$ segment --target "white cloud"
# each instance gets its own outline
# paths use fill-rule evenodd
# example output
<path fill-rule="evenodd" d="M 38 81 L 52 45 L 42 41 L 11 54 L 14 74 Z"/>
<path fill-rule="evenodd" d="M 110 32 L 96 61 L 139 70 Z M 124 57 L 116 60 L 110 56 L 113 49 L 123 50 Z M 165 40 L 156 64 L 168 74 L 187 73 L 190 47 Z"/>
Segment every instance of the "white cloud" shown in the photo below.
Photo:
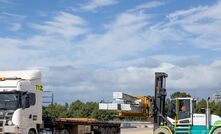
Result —
<path fill-rule="evenodd" d="M 135 12 L 140 11 L 147 9 L 154 8 L 161 6 L 165 4 L 164 2 L 156 1 L 149 1 L 151 2 L 142 3 L 142 4 L 137 6 L 134 8 L 129 10 L 129 12 L 134 12 L 137 11 Z"/>
<path fill-rule="evenodd" d="M 147 38 L 144 37 L 148 34 L 143 31 L 147 24 L 148 16 L 145 15 L 125 13 L 118 16 L 116 20 L 106 26 L 106 31 L 102 34 L 87 33 L 86 39 L 80 42 L 72 39 L 77 36 L 69 32 L 72 26 L 81 29 L 82 25 L 86 25 L 85 21 L 79 17 L 75 17 L 68 13 L 62 13 L 55 17 L 54 17 L 53 21 L 48 21 L 41 25 L 37 24 L 34 25 L 34 28 L 38 28 L 41 33 L 37 35 L 32 36 L 26 39 L 2 38 L 0 41 L 14 48 L 15 53 L 12 53 L 11 55 L 20 59 L 20 62 L 24 62 L 28 65 L 33 65 L 44 64 L 44 66 L 59 65 L 74 65 L 79 66 L 96 65 L 100 65 L 104 64 L 113 66 L 117 66 L 121 65 L 119 58 L 133 54 L 135 55 L 139 52 L 150 48 L 159 42 L 156 38 L 156 41 L 153 37 Z M 28 60 L 18 53 L 25 53 L 28 58 L 36 60 Z M 3 51 L 7 50 L 8 48 L 1 47 Z M 145 42 L 149 42 L 148 46 Z M 145 40 L 141 43 L 140 40 Z M 64 23 L 66 25 L 63 27 Z M 22 64 L 17 64 L 18 66 Z"/>
<path fill-rule="evenodd" d="M 32 36 L 27 39 L 16 39 L 16 41 L 20 41 L 17 46 L 22 46 L 23 49 L 36 49 L 42 52 L 42 54 L 46 57 L 40 60 L 47 62 L 49 53 L 55 53 L 58 55 L 50 57 L 52 61 L 56 61 L 56 58 L 62 59 L 67 64 L 80 66 L 95 65 L 102 65 L 114 67 L 125 66 L 120 64 L 123 62 L 127 65 L 131 64 L 123 60 L 128 58 L 135 59 L 132 57 L 139 57 L 138 54 L 146 51 L 152 51 L 165 42 L 171 42 L 174 44 L 181 42 L 191 42 L 195 44 L 201 44 L 200 47 L 207 46 L 211 43 L 215 46 L 219 47 L 219 38 L 216 38 L 220 32 L 216 31 L 216 36 L 212 37 L 208 36 L 205 32 L 199 30 L 206 29 L 210 34 L 209 29 L 219 29 L 219 21 L 216 26 L 208 24 L 208 29 L 204 24 L 200 24 L 198 29 L 195 20 L 187 21 L 202 13 L 206 16 L 213 16 L 213 18 L 217 18 L 217 8 L 218 5 L 210 7 L 198 7 L 195 9 L 177 11 L 169 15 L 170 22 L 166 22 L 160 25 L 152 23 L 151 19 L 151 15 L 145 14 L 141 14 L 138 12 L 124 12 L 119 15 L 111 22 L 105 25 L 105 29 L 103 33 L 99 34 L 94 33 L 90 33 L 87 24 L 90 23 L 78 16 L 67 12 L 60 12 L 53 18 L 41 24 L 32 24 L 32 28 L 39 30 L 41 34 Z M 163 4 L 159 2 L 149 2 L 141 6 L 137 6 L 136 9 L 160 6 Z M 84 36 L 84 40 L 79 41 L 73 40 L 77 37 L 82 35 Z M 182 26 L 184 30 L 174 27 L 177 25 Z M 10 44 L 13 39 L 5 38 Z M 191 34 L 199 34 L 196 38 Z M 63 55 L 61 54 L 63 50 Z M 67 60 L 63 59 L 67 58 Z"/>
<path fill-rule="evenodd" d="M 60 37 L 56 38 L 53 36 L 45 36 L 38 35 L 25 39 L 12 38 L 2 37 L 0 38 L 1 46 L 0 53 L 5 56 L 0 56 L 0 66 L 12 69 L 19 68 L 23 68 L 33 66 L 42 66 L 63 65 L 67 65 L 71 64 L 72 60 L 72 58 L 71 57 L 75 55 L 75 53 L 71 46 L 70 42 L 65 40 L 64 38 L 60 38 Z"/>
<path fill-rule="evenodd" d="M 86 33 L 88 32 L 88 29 L 86 27 L 87 22 L 85 20 L 78 16 L 65 12 L 59 12 L 57 16 L 54 17 L 52 21 L 47 21 L 43 23 L 45 24 L 32 24 L 31 27 L 38 30 L 42 31 L 43 34 L 55 35 L 57 34 L 67 38 L 73 38 Z"/>
<path fill-rule="evenodd" d="M 79 8 L 86 11 L 92 11 L 98 8 L 112 5 L 116 4 L 119 2 L 116 0 L 89 0 L 89 2 L 85 4 L 84 4 Z"/>
<path fill-rule="evenodd" d="M 220 69 L 221 65 L 221 61 L 217 60 L 209 64 L 204 65 L 184 66 L 182 67 L 175 64 L 164 62 L 158 66 L 154 68 L 150 67 L 138 67 L 132 66 L 120 68 L 112 69 L 98 69 L 78 68 L 70 66 L 50 67 L 46 69 L 43 76 L 44 80 L 46 86 L 45 89 L 50 89 L 55 91 L 56 101 L 64 102 L 65 101 L 70 101 L 78 99 L 85 101 L 98 101 L 103 99 L 110 100 L 112 96 L 112 92 L 116 91 L 120 91 L 128 93 L 134 95 L 154 95 L 154 73 L 158 71 L 168 73 L 167 88 L 168 94 L 172 93 L 176 91 L 186 91 L 191 93 L 193 97 L 200 97 L 196 94 L 201 94 L 201 97 L 207 97 L 212 95 L 212 93 L 219 89 L 221 86 L 219 79 L 221 73 Z M 61 93 L 67 98 L 60 98 L 59 95 Z"/>
<path fill-rule="evenodd" d="M 26 18 L 27 16 L 26 15 L 22 15 L 13 13 L 5 12 L 1 12 L 0 16 L 2 20 L 3 19 L 6 18 L 4 19 L 10 18 L 16 20 L 22 20 Z"/>
<path fill-rule="evenodd" d="M 203 41 L 201 42 L 206 43 L 205 39 L 195 38 L 190 38 L 190 35 L 184 31 L 174 28 L 177 25 L 185 26 L 183 22 L 186 20 L 176 16 L 182 16 L 189 17 L 192 12 L 200 12 L 208 8 L 199 8 L 199 10 L 186 11 L 178 11 L 168 16 L 176 18 L 170 22 L 158 25 L 159 24 L 153 24 L 151 20 L 151 15 L 145 14 L 141 14 L 138 12 L 124 12 L 119 15 L 111 22 L 105 25 L 105 31 L 99 34 L 89 32 L 87 23 L 83 18 L 67 12 L 59 12 L 52 20 L 46 21 L 42 24 L 32 24 L 33 28 L 39 30 L 41 34 L 30 37 L 27 39 L 21 39 L 22 49 L 35 50 L 40 51 L 42 58 L 35 63 L 44 63 L 47 65 L 57 65 L 61 63 L 65 65 L 85 66 L 89 66 L 124 67 L 132 64 L 133 66 L 139 60 L 143 61 L 138 54 L 154 50 L 155 50 L 165 42 L 171 42 L 175 45 L 180 42 L 187 43 L 191 42 L 193 43 Z M 189 59 L 184 58 L 176 60 L 176 63 L 182 66 L 186 66 Z M 191 58 L 191 65 L 197 65 L 196 60 L 198 58 Z M 84 40 L 76 41 L 75 37 L 83 35 Z M 154 60 L 155 65 L 148 65 L 151 66 L 156 66 L 163 61 L 158 58 L 158 62 Z M 32 56 L 36 58 L 38 54 L 36 53 Z M 187 62 L 185 65 L 178 61 Z M 167 62 L 172 62 L 173 60 L 167 60 Z M 211 44 L 211 39 L 207 41 Z M 53 52 L 55 56 L 50 56 Z M 52 62 L 47 62 L 48 59 Z M 191 56 L 197 56 L 196 54 Z M 135 60 L 132 63 L 131 60 Z M 168 58 L 172 59 L 172 57 Z"/>
<path fill-rule="evenodd" d="M 10 28 L 8 29 L 11 31 L 15 31 L 13 32 L 20 30 L 22 27 L 22 25 L 18 23 L 12 23 Z"/>
<path fill-rule="evenodd" d="M 0 3 L 7 4 L 13 4 L 12 0 L 0 0 Z"/>
<path fill-rule="evenodd" d="M 170 21 L 173 21 L 179 19 L 181 17 L 185 17 L 191 15 L 195 13 L 204 11 L 208 9 L 208 6 L 202 7 L 204 6 L 200 6 L 198 7 L 197 7 L 185 10 L 181 10 L 175 11 L 175 12 L 168 15 L 168 18 L 172 20 Z"/>
<path fill-rule="evenodd" d="M 153 59 L 158 61 L 162 63 L 163 62 L 165 62 L 175 64 L 179 66 L 186 66 L 190 65 L 189 66 L 193 65 L 200 64 L 200 59 L 203 58 L 198 55 L 187 55 L 183 56 L 169 55 L 163 55 L 157 54 L 159 55 L 149 56 Z"/>
<path fill-rule="evenodd" d="M 0 39 L 1 45 L 5 45 L 12 46 L 17 45 L 22 43 L 22 41 L 18 39 L 12 38 L 6 38 L 0 37 Z"/>
<path fill-rule="evenodd" d="M 142 91 L 141 87 L 145 87 L 146 86 L 148 82 L 150 85 L 150 81 L 146 82 L 144 78 L 148 78 L 149 71 L 144 68 L 137 69 L 133 67 L 126 68 L 122 68 L 114 70 L 98 69 L 94 70 L 83 68 L 85 69 L 66 66 L 68 67 L 51 67 L 45 72 L 45 76 L 44 80 L 46 83 L 44 84 L 48 86 L 46 88 L 55 90 L 56 93 L 64 92 L 62 93 L 67 96 L 67 99 L 73 99 L 71 98 L 77 99 L 88 100 L 86 101 L 94 100 L 98 101 L 102 99 L 103 98 L 110 98 L 113 91 L 121 90 L 126 92 L 126 91 L 134 93 L 137 89 Z M 63 75 L 62 70 L 64 70 L 69 74 L 67 75 Z M 139 86 L 136 84 L 139 80 Z M 58 76 L 62 76 L 60 77 L 54 77 L 55 75 Z M 63 88 L 65 84 L 65 89 L 63 89 Z M 86 94 L 82 94 L 86 92 L 88 93 Z M 67 94 L 72 94 L 72 96 L 71 96 Z M 83 99 L 84 97 L 82 96 L 87 96 Z M 105 93 L 103 92 L 105 89 Z M 146 72 L 148 73 L 143 73 Z M 58 95 L 57 98 L 58 100 Z"/>
<path fill-rule="evenodd" d="M 221 43 L 220 45 L 221 39 L 221 33 L 219 29 L 221 28 L 221 18 L 220 16 L 221 12 L 220 7 L 221 9 L 221 1 L 218 1 L 216 5 L 210 6 L 202 6 L 191 8 L 187 10 L 183 10 L 177 11 L 167 16 L 170 20 L 170 22 L 163 25 L 170 29 L 177 29 L 183 33 L 187 33 L 187 36 L 183 36 L 179 35 L 180 36 L 184 39 L 190 44 L 192 44 L 202 48 L 207 48 L 220 51 L 221 49 Z"/>
<path fill-rule="evenodd" d="M 14 32 L 15 32 L 21 29 L 22 28 L 22 24 L 24 20 L 27 16 L 23 15 L 17 14 L 6 12 L 1 12 L 0 15 L 1 23 L 0 21 L 1 25 L 6 25 L 4 26 L 8 29 L 7 30 Z"/>
<path fill-rule="evenodd" d="M 173 79 L 169 82 L 168 80 L 168 84 L 170 84 L 172 88 L 178 88 L 179 86 L 183 88 L 184 89 L 194 89 L 199 91 L 197 92 L 202 92 L 206 91 L 212 93 L 212 91 L 219 90 L 221 86 L 221 83 L 217 80 L 219 76 L 221 73 L 218 69 L 221 65 L 220 59 L 210 64 L 206 65 L 199 65 L 188 67 L 183 67 L 183 68 L 175 66 L 171 68 L 172 69 L 167 72 L 171 74 L 171 79 Z M 177 73 L 183 74 L 181 75 L 183 76 L 178 79 L 175 77 L 177 77 Z M 212 94 L 207 94 L 210 95 Z"/>
<path fill-rule="evenodd" d="M 18 49 L 18 46 L 22 44 L 22 41 L 15 39 L 5 38 L 0 38 L 1 45 L 0 54 L 1 52 L 0 61 L 1 61 L 0 63 L 1 69 L 17 69 L 22 67 L 26 67 L 27 66 L 25 61 L 27 61 L 28 56 L 26 55 L 30 55 L 33 51 L 27 51 L 20 49 Z M 26 60 L 24 60 L 22 59 L 26 59 Z M 30 57 L 29 58 L 33 58 L 31 57 Z"/>
<path fill-rule="evenodd" d="M 121 90 L 133 94 L 145 94 L 149 95 L 153 94 L 154 71 L 164 71 L 169 74 L 168 83 L 168 91 L 172 92 L 176 90 L 187 89 L 192 89 L 198 91 L 202 90 L 206 92 L 210 89 L 217 90 L 221 85 L 219 81 L 221 62 L 217 60 L 209 64 L 203 64 L 199 61 L 205 57 L 199 57 L 197 52 L 192 55 L 185 56 L 169 55 L 165 55 L 157 53 L 159 48 L 161 50 L 166 48 L 164 43 L 176 45 L 181 42 L 185 45 L 186 44 L 218 50 L 221 37 L 220 28 L 220 9 L 220 4 L 209 7 L 198 7 L 174 12 L 168 16 L 169 21 L 161 22 L 157 24 L 153 23 L 150 15 L 137 11 L 143 9 L 160 6 L 160 3 L 149 5 L 137 6 L 133 12 L 125 12 L 118 15 L 112 21 L 105 25 L 102 33 L 95 33 L 89 32 L 88 22 L 81 17 L 67 12 L 60 12 L 50 20 L 48 20 L 40 24 L 36 24 L 30 25 L 36 30 L 41 31 L 37 35 L 30 35 L 27 39 L 7 37 L 0 37 L 0 42 L 1 46 L 0 53 L 5 56 L 0 56 L 0 66 L 11 69 L 16 68 L 21 68 L 33 66 L 43 66 L 45 86 L 46 85 L 45 89 L 50 89 L 54 90 L 58 97 L 60 92 L 65 95 L 65 100 L 86 98 L 90 100 L 98 100 L 110 97 L 112 92 Z M 93 6 L 87 10 L 93 10 L 101 6 Z M 75 40 L 79 36 L 83 36 L 83 40 Z M 143 56 L 154 51 L 155 54 L 148 56 Z M 56 97 L 60 101 L 64 101 L 64 98 Z M 6 17 L 11 15 L 5 13 Z M 207 22 L 207 18 L 212 19 Z"/>
<path fill-rule="evenodd" d="M 154 47 L 152 46 L 158 45 L 160 41 L 161 43 L 161 38 L 157 36 L 158 32 L 155 33 L 151 31 L 149 32 L 148 26 L 149 20 L 149 16 L 147 15 L 138 14 L 134 13 L 122 13 L 112 22 L 107 25 L 106 26 L 106 30 L 104 33 L 100 34 L 89 34 L 85 40 L 81 42 L 79 42 L 79 48 L 82 49 L 82 55 L 75 62 L 75 64 L 100 64 L 104 64 L 108 65 L 109 63 L 112 64 L 118 60 L 125 57 L 130 56 L 134 56 L 144 51 L 150 50 Z"/>
<path fill-rule="evenodd" d="M 9 68 L 23 68 L 31 66 L 37 66 L 41 65 L 48 66 L 63 64 L 61 65 L 68 65 L 72 64 L 74 57 L 79 53 L 77 47 L 75 50 L 74 42 L 74 38 L 80 35 L 87 33 L 88 29 L 86 28 L 87 22 L 83 19 L 81 17 L 64 12 L 59 12 L 57 16 L 54 17 L 52 21 L 47 21 L 42 24 L 32 24 L 33 28 L 37 29 L 40 33 L 35 35 L 31 35 L 26 38 L 4 37 L 0 37 L 1 51 L 0 49 L 1 54 L 6 55 L 1 57 L 0 56 L 0 61 L 2 61 L 0 65 Z M 20 26 L 15 24 L 9 28 L 14 31 L 19 30 Z M 7 62 L 7 65 L 4 64 Z"/>

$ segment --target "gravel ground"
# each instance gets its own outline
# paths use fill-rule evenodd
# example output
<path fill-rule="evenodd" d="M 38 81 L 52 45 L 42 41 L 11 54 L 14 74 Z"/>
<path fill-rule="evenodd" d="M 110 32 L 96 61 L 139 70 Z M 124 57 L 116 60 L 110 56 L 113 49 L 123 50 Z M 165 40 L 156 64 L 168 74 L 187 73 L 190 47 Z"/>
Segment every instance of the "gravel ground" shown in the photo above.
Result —
<path fill-rule="evenodd" d="M 153 129 L 151 128 L 129 128 L 125 129 L 121 129 L 121 134 L 153 134 Z"/>

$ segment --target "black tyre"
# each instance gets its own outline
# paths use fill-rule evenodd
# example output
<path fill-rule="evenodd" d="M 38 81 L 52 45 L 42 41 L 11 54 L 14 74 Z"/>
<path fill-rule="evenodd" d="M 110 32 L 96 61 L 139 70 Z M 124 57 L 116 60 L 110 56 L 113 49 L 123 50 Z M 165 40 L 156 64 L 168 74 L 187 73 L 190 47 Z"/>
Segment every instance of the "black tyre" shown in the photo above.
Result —
<path fill-rule="evenodd" d="M 114 134 L 111 129 L 112 128 L 107 128 L 107 134 Z"/>
<path fill-rule="evenodd" d="M 28 134 L 36 134 L 36 131 L 34 130 L 29 130 Z"/>
<path fill-rule="evenodd" d="M 214 130 L 213 134 L 221 134 L 221 128 L 218 128 Z"/>
<path fill-rule="evenodd" d="M 106 129 L 105 128 L 101 128 L 100 131 L 101 134 L 106 134 Z"/>
<path fill-rule="evenodd" d="M 167 130 L 169 129 L 163 128 L 159 128 L 155 130 L 154 133 L 155 134 L 169 134 L 171 133 Z"/>
<path fill-rule="evenodd" d="M 111 132 L 114 134 L 117 134 L 117 132 L 115 128 L 111 128 Z"/>
<path fill-rule="evenodd" d="M 70 134 L 70 133 L 67 129 L 63 129 L 62 131 L 61 129 L 61 134 Z"/>

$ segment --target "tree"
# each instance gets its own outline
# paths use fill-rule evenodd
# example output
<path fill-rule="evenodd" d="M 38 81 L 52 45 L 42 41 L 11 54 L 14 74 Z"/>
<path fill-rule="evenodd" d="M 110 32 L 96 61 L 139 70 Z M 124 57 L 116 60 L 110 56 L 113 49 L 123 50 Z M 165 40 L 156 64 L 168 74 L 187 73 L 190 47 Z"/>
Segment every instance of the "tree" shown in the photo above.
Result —
<path fill-rule="evenodd" d="M 170 95 L 170 98 L 173 99 L 181 97 L 191 97 L 191 95 L 185 92 L 178 92 L 180 91 L 176 92 Z"/>
<path fill-rule="evenodd" d="M 115 113 L 111 111 L 104 111 L 97 109 L 96 109 L 92 112 L 91 117 L 94 118 L 95 118 L 99 120 L 104 121 L 112 120 L 116 117 L 116 113 Z"/>
<path fill-rule="evenodd" d="M 213 101 L 213 105 L 209 106 L 211 107 L 211 112 L 214 114 L 221 116 L 221 102 L 216 103 L 214 102 Z M 214 104 L 215 104 L 215 105 L 214 106 Z M 215 111 L 212 111 L 213 110 Z"/>
<path fill-rule="evenodd" d="M 209 107 L 211 111 L 212 114 L 215 114 L 221 116 L 221 102 L 216 103 L 213 101 L 211 102 L 209 102 Z M 196 107 L 194 111 L 196 113 L 202 113 L 201 110 L 202 108 L 206 108 L 207 107 L 206 104 L 207 103 L 205 99 L 202 99 L 198 101 L 196 105 Z"/>
<path fill-rule="evenodd" d="M 84 106 L 84 105 L 80 100 L 76 100 L 76 101 L 71 103 L 67 112 L 67 116 L 70 117 L 82 117 L 82 109 Z"/>
<path fill-rule="evenodd" d="M 69 105 L 68 103 L 65 103 L 65 105 L 61 105 L 56 103 L 47 107 L 43 107 L 43 114 L 47 116 L 58 118 L 62 117 L 64 118 L 68 117 L 79 118 L 95 118 L 99 120 L 105 121 L 109 120 L 113 120 L 116 116 L 116 113 L 109 111 L 107 111 L 99 110 L 99 104 L 95 102 L 86 102 L 86 103 L 79 101 L 81 100 L 76 100 Z"/>
<path fill-rule="evenodd" d="M 207 100 L 203 99 L 201 100 L 196 103 L 196 107 L 194 111 L 196 112 L 194 113 L 201 113 L 201 108 L 206 108 L 206 101 Z"/>
<path fill-rule="evenodd" d="M 56 104 L 52 104 L 47 107 L 43 107 L 43 115 L 57 118 L 64 117 L 66 117 L 67 113 L 67 112 L 66 108 L 62 105 L 55 103 Z"/>

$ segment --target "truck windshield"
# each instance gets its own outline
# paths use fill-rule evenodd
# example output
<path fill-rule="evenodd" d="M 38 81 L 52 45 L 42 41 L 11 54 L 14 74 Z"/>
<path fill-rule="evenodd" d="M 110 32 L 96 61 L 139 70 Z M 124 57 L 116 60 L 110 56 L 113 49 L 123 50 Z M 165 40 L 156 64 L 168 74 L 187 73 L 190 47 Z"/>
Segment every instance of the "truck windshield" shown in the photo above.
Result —
<path fill-rule="evenodd" d="M 14 110 L 18 108 L 19 107 L 20 97 L 19 93 L 11 92 L 13 93 L 7 92 L 3 93 L 0 93 L 0 110 Z"/>

